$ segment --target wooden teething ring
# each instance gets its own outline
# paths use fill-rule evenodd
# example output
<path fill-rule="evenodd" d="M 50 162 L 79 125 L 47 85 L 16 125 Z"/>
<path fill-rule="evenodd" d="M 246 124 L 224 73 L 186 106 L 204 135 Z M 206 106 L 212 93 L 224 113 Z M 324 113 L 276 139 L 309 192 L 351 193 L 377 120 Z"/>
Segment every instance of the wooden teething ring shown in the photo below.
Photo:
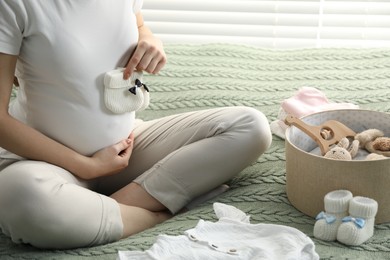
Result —
<path fill-rule="evenodd" d="M 307 124 L 298 118 L 291 115 L 287 115 L 284 121 L 289 126 L 293 125 L 301 130 L 314 140 L 319 146 L 321 150 L 322 155 L 329 151 L 331 146 L 338 143 L 342 138 L 347 137 L 353 137 L 357 134 L 355 132 L 340 122 L 335 120 L 329 120 L 318 126 L 315 126 Z"/>

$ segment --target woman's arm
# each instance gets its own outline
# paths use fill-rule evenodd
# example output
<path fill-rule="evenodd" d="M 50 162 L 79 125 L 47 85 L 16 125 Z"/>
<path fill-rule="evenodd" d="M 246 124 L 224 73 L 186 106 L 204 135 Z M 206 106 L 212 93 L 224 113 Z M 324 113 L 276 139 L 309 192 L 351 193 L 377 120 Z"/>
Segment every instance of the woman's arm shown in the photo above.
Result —
<path fill-rule="evenodd" d="M 124 72 L 124 79 L 128 79 L 134 70 L 142 71 L 143 70 L 149 73 L 157 74 L 163 67 L 166 63 L 167 59 L 163 47 L 161 40 L 155 37 L 148 27 L 144 23 L 142 13 L 138 13 L 136 17 L 137 17 L 137 22 L 139 33 L 139 38 L 137 47 L 129 61 Z"/>
<path fill-rule="evenodd" d="M 81 178 L 90 179 L 101 176 L 115 173 L 127 166 L 129 157 L 130 157 L 132 148 L 132 136 L 115 145 L 106 148 L 98 152 L 91 157 L 84 156 L 46 136 L 34 129 L 12 117 L 8 112 L 8 107 L 13 84 L 17 56 L 0 53 L 0 146 L 9 151 L 26 158 L 33 160 L 44 161 L 64 168 Z"/>

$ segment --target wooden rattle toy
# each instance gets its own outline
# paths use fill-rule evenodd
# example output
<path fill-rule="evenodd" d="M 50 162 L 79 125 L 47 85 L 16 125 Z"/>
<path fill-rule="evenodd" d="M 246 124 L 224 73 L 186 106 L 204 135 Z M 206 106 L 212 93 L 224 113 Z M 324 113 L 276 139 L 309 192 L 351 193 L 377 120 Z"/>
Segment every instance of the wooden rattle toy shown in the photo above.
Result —
<path fill-rule="evenodd" d="M 284 121 L 289 126 L 293 125 L 301 130 L 314 140 L 319 146 L 321 150 L 322 155 L 325 155 L 326 152 L 330 150 L 330 148 L 333 144 L 337 144 L 342 138 L 347 137 L 353 137 L 357 134 L 355 132 L 340 122 L 335 120 L 329 120 L 318 126 L 315 126 L 307 124 L 298 118 L 291 115 L 287 115 Z"/>

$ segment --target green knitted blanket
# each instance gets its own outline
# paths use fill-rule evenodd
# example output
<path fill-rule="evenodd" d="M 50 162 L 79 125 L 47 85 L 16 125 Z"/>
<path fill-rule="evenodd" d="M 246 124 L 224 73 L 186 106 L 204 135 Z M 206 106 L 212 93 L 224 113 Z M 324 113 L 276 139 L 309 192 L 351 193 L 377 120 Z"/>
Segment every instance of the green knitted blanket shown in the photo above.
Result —
<path fill-rule="evenodd" d="M 245 46 L 218 44 L 207 45 L 167 45 L 168 64 L 158 76 L 147 75 L 145 80 L 151 91 L 151 106 L 137 116 L 146 120 L 176 113 L 214 107 L 244 105 L 253 107 L 265 113 L 270 122 L 276 119 L 281 101 L 293 95 L 299 87 L 310 86 L 323 91 L 332 102 L 352 102 L 363 108 L 390 113 L 390 49 L 312 49 L 290 50 L 271 50 Z M 200 218 L 207 220 L 216 221 L 211 202 L 217 201 L 235 206 L 250 215 L 252 223 L 269 223 L 285 225 L 299 229 L 313 239 L 316 245 L 316 249 L 322 259 L 390 259 L 390 224 L 375 225 L 375 235 L 361 246 L 349 247 L 336 242 L 324 242 L 313 237 L 314 219 L 303 214 L 290 205 L 285 192 L 285 155 L 284 140 L 274 136 L 272 145 L 267 152 L 230 182 L 232 189 L 216 198 L 188 212 L 177 216 L 162 224 L 126 239 L 108 245 L 71 250 L 51 251 L 39 250 L 26 245 L 17 245 L 0 233 L 0 259 L 115 259 L 119 250 L 146 250 L 153 244 L 158 234 L 177 235 L 194 226 Z"/>

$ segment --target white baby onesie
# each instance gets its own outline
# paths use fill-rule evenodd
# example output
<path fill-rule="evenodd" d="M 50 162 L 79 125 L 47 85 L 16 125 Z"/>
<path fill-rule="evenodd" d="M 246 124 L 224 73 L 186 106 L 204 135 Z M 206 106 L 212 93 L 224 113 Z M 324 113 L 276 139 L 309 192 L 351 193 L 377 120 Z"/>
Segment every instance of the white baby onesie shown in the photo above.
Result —
<path fill-rule="evenodd" d="M 201 260 L 208 259 L 219 260 L 217 259 L 226 260 L 232 259 L 239 260 L 259 260 L 263 259 L 272 260 L 294 259 L 298 260 L 316 260 L 320 258 L 315 251 L 315 246 L 311 239 L 300 231 L 294 228 L 280 225 L 266 224 L 250 224 L 249 217 L 243 212 L 232 206 L 220 203 L 214 203 L 214 210 L 219 220 L 215 222 L 200 220 L 195 228 L 185 231 L 185 235 L 175 236 L 159 235 L 154 245 L 149 249 L 145 251 L 118 251 L 118 260 L 169 260 Z"/>

